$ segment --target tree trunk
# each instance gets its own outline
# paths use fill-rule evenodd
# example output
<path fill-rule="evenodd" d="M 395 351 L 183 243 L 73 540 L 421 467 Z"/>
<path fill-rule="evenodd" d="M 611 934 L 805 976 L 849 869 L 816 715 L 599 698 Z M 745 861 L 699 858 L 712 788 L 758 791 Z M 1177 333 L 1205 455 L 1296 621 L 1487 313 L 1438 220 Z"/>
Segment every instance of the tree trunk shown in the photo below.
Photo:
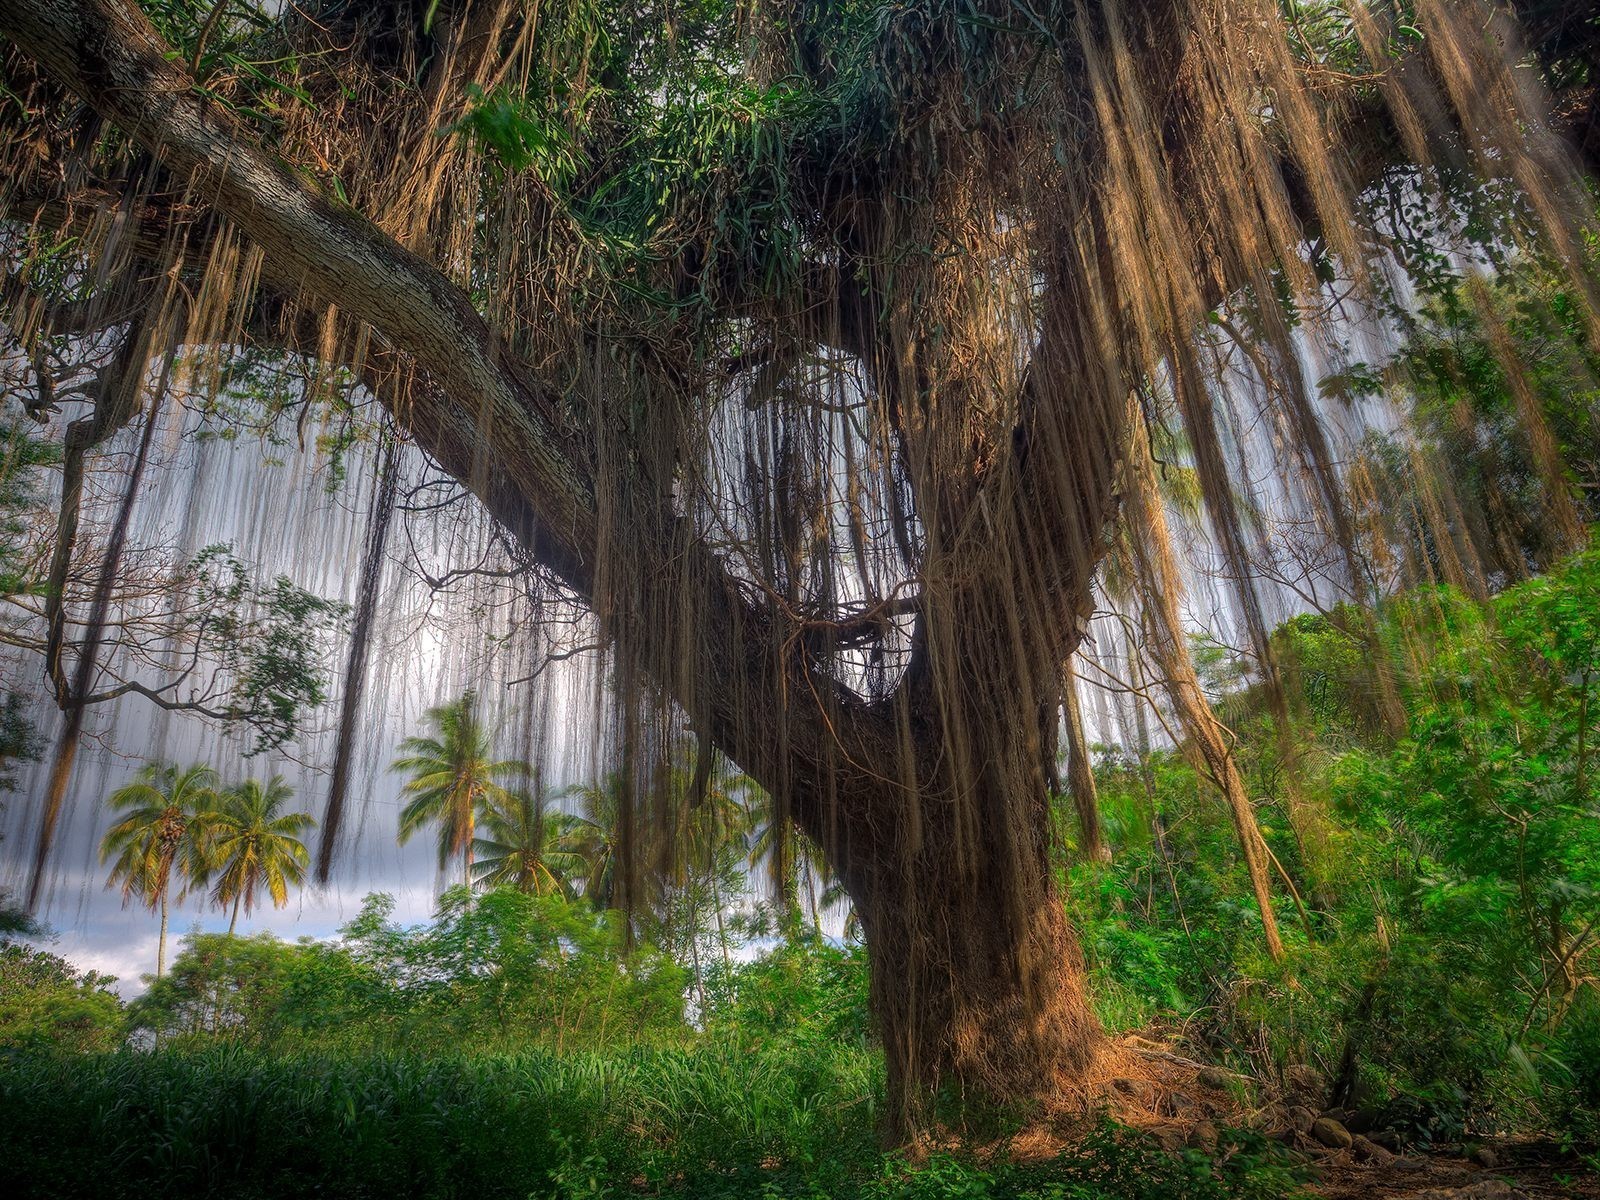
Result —
<path fill-rule="evenodd" d="M 1018 872 L 1006 837 L 993 828 L 965 853 L 952 852 L 952 830 L 942 827 L 953 806 L 923 799 L 924 839 L 902 872 L 890 869 L 909 846 L 879 847 L 882 870 L 848 869 L 846 883 L 870 950 L 871 998 L 885 1048 L 889 1083 L 885 1133 L 893 1140 L 918 1127 L 935 1092 L 950 1087 L 960 1096 L 1012 1102 L 1047 1094 L 1058 1086 L 1060 1075 L 1080 1072 L 1092 1059 L 1101 1033 L 1088 1004 L 1078 941 L 1040 854 L 1039 869 Z M 887 790 L 880 799 L 889 805 L 896 798 Z"/>
<path fill-rule="evenodd" d="M 1083 858 L 1089 861 L 1110 862 L 1111 852 L 1104 840 L 1098 812 L 1097 791 L 1090 758 L 1073 657 L 1068 656 L 1064 668 L 1065 676 L 1063 689 L 1067 750 L 1068 784 L 1077 814 Z"/>
<path fill-rule="evenodd" d="M 915 749 L 915 764 L 897 780 L 854 770 L 837 773 L 834 786 L 848 789 L 832 811 L 800 802 L 796 815 L 853 901 L 869 949 L 872 1005 L 885 1050 L 888 1079 L 886 1133 L 894 1139 L 920 1127 L 937 1092 L 1010 1103 L 1048 1095 L 1086 1068 L 1099 1048 L 1100 1030 L 1088 1003 L 1079 943 L 1053 882 L 1048 793 L 1039 749 L 1058 712 L 1013 675 L 966 670 L 969 654 L 930 660 L 930 680 L 910 685 L 911 707 L 896 738 Z M 970 653 L 992 625 L 976 618 L 988 596 L 975 596 L 972 617 L 953 636 Z M 932 686 L 931 676 L 946 668 L 959 673 L 961 689 Z M 887 753 L 858 761 L 891 761 Z"/>
<path fill-rule="evenodd" d="M 1284 959 L 1284 951 L 1272 900 L 1267 848 L 1242 778 L 1207 704 L 1202 713 L 1191 713 L 1185 724 L 1191 740 L 1197 741 L 1208 771 L 1224 794 L 1246 866 L 1251 888 L 1261 914 L 1264 938 L 1269 955 L 1275 962 Z"/>
<path fill-rule="evenodd" d="M 726 931 L 723 909 L 723 904 L 715 866 L 713 865 L 711 877 L 716 926 L 720 951 L 725 971 L 731 970 L 731 958 Z"/>
<path fill-rule="evenodd" d="M 160 923 L 158 941 L 158 958 L 156 975 L 158 979 L 163 976 L 165 963 L 165 949 L 167 937 L 169 912 L 168 911 L 168 896 L 167 891 L 164 886 L 160 895 Z"/>
<path fill-rule="evenodd" d="M 1273 961 L 1282 961 L 1284 952 L 1272 903 L 1267 849 L 1225 731 L 1201 688 L 1183 633 L 1178 603 L 1184 584 L 1175 562 L 1162 499 L 1152 477 L 1153 462 L 1143 428 L 1136 425 L 1128 470 L 1128 512 L 1134 531 L 1129 544 L 1142 597 L 1142 612 L 1147 648 L 1158 667 L 1185 738 L 1182 748 L 1197 768 L 1217 785 L 1227 804 L 1261 916 L 1265 943 Z"/>
<path fill-rule="evenodd" d="M 241 890 L 235 897 L 228 932 L 230 938 L 234 936 L 243 896 L 243 892 Z"/>

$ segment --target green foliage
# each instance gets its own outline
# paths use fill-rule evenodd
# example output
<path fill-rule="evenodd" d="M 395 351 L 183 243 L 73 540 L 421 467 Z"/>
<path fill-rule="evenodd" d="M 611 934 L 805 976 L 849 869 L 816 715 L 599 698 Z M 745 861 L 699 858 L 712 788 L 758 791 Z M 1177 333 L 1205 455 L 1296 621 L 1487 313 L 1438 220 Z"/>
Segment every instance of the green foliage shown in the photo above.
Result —
<path fill-rule="evenodd" d="M 19 693 L 7 692 L 0 696 L 0 792 L 13 790 L 16 784 L 12 771 L 16 763 L 37 760 L 43 749 L 43 738 L 24 710 L 23 698 Z"/>
<path fill-rule="evenodd" d="M 305 1050 L 430 1053 L 547 1047 L 558 1051 L 609 1043 L 663 1044 L 683 1041 L 689 1031 L 683 1020 L 685 975 L 677 965 L 646 946 L 625 947 L 618 918 L 556 895 L 532 895 L 506 887 L 478 895 L 461 886 L 445 893 L 433 922 L 409 928 L 391 924 L 392 899 L 372 895 L 336 942 L 287 944 L 267 934 L 248 939 L 206 934 L 189 935 L 171 971 L 131 1008 L 134 1026 L 168 1042 L 174 1038 L 203 1043 L 221 1040 L 288 1052 Z"/>
<path fill-rule="evenodd" d="M 128 1027 L 138 1042 L 148 1035 L 164 1045 L 220 1041 L 257 1046 L 269 1045 L 283 1036 L 285 995 L 294 981 L 304 948 L 287 945 L 268 932 L 248 939 L 231 935 L 193 933 L 183 938 L 183 948 L 168 973 L 153 981 L 146 993 L 128 1005 Z"/>
<path fill-rule="evenodd" d="M 0 415 L 0 597 L 31 591 L 36 588 L 42 564 L 27 551 L 36 544 L 28 537 L 30 509 L 39 502 L 40 468 L 59 462 L 60 448 L 54 443 L 37 436 L 32 424 L 17 414 L 11 401 L 7 399 L 4 413 Z"/>
<path fill-rule="evenodd" d="M 266 1056 L 241 1049 L 20 1058 L 0 1078 L 0 1117 L 8 1129 L 7 1177 L 27 1193 L 114 1199 L 151 1193 L 261 1197 L 318 1193 L 352 1197 L 694 1197 L 706 1200 L 918 1200 L 959 1196 L 1014 1200 L 1263 1200 L 1293 1195 L 1296 1177 L 1258 1139 L 1229 1135 L 1219 1163 L 1191 1154 L 1172 1157 L 1110 1123 L 1052 1160 L 1021 1162 L 941 1154 L 917 1165 L 880 1155 L 872 1129 L 872 1105 L 881 1085 L 855 1055 L 779 1047 L 753 1052 L 708 1045 L 693 1051 L 652 1050 L 466 1057 Z"/>
<path fill-rule="evenodd" d="M 1164 750 L 1137 762 L 1105 754 L 1096 773 L 1116 859 L 1111 867 L 1076 865 L 1068 875 L 1103 1016 L 1116 1028 L 1181 1016 L 1218 1051 L 1254 1058 L 1268 1070 L 1302 1062 L 1319 1068 L 1344 1102 L 1384 1111 L 1422 1140 L 1554 1122 L 1578 1140 L 1595 1134 L 1585 1106 L 1595 1084 L 1591 1062 L 1600 993 L 1595 966 L 1600 898 L 1600 797 L 1593 765 L 1600 672 L 1600 549 L 1589 549 L 1482 605 L 1448 588 L 1415 589 L 1385 602 L 1370 638 L 1358 611 L 1296 617 L 1275 631 L 1310 776 L 1291 794 L 1281 781 L 1279 740 L 1251 709 L 1260 697 L 1229 695 L 1240 760 L 1261 800 L 1262 833 L 1308 894 L 1310 929 L 1296 928 L 1284 911 L 1291 957 L 1281 970 L 1260 956 L 1227 819 L 1177 755 Z M 1391 742 L 1376 721 L 1371 645 L 1385 656 L 1410 718 L 1407 736 Z"/>
<path fill-rule="evenodd" d="M 708 1034 L 735 1039 L 747 1045 L 791 1044 L 823 1051 L 830 1047 L 864 1052 L 870 1044 L 872 1033 L 868 1007 L 868 962 L 862 947 L 839 947 L 819 939 L 787 941 L 755 961 L 716 967 L 708 974 L 703 1022 Z"/>
<path fill-rule="evenodd" d="M 469 101 L 465 115 L 445 131 L 463 135 L 495 155 L 507 170 L 514 172 L 533 170 L 553 191 L 562 192 L 571 184 L 580 166 L 570 132 L 565 125 L 542 114 L 524 97 L 515 96 L 502 86 L 487 94 L 475 84 L 468 84 L 467 91 Z"/>
<path fill-rule="evenodd" d="M 218 715 L 247 722 L 257 732 L 252 754 L 278 748 L 297 734 L 302 713 L 325 702 L 327 685 L 326 666 L 332 640 L 347 613 L 347 606 L 317 596 L 280 575 L 268 586 L 257 585 L 228 544 L 206 546 L 191 564 L 192 585 L 203 616 L 194 634 L 201 648 L 210 653 L 231 683 L 228 706 Z"/>
<path fill-rule="evenodd" d="M 115 978 L 90 971 L 80 971 L 62 958 L 16 942 L 0 941 L 0 1051 L 46 1051 L 72 1054 L 110 1051 L 120 1042 L 123 1023 L 121 1000 L 109 989 Z"/>
<path fill-rule="evenodd" d="M 1451 517 L 1451 535 L 1474 552 L 1501 582 L 1512 582 L 1550 564 L 1560 551 L 1559 531 L 1550 519 L 1551 499 L 1530 438 L 1526 408 L 1532 408 L 1548 430 L 1566 472 L 1565 486 L 1589 520 L 1600 513 L 1600 353 L 1590 344 L 1584 306 L 1558 270 L 1535 258 L 1497 261 L 1493 277 L 1461 276 L 1454 255 L 1444 255 L 1435 274 L 1418 277 L 1422 297 L 1419 309 L 1401 314 L 1407 339 L 1390 367 L 1405 382 L 1411 432 L 1438 462 L 1447 464 L 1461 512 Z M 1366 458 L 1392 502 L 1413 509 L 1421 505 L 1413 457 L 1403 445 L 1387 435 L 1372 434 Z M 1423 553 L 1438 564 L 1437 530 L 1419 531 Z M 1486 254 L 1494 250 L 1497 231 L 1485 228 L 1471 238 Z M 1374 374 L 1353 391 L 1382 391 L 1382 381 Z M 1508 378 L 1505 362 L 1509 351 L 1519 365 L 1519 379 Z"/>

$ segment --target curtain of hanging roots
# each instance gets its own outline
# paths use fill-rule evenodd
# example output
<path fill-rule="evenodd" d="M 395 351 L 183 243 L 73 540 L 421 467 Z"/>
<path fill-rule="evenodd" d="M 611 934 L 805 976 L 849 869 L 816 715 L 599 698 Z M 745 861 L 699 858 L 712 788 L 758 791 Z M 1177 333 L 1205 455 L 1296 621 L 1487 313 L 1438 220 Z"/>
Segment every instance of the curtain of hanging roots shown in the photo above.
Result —
<path fill-rule="evenodd" d="M 172 89 L 244 149 L 190 178 L 158 156 L 159 130 L 127 139 L 64 99 L 35 26 L 19 23 L 4 71 L 24 110 L 0 130 L 0 196 L 10 223 L 5 325 L 18 348 L 130 330 L 152 363 L 179 346 L 178 372 L 133 372 L 141 400 L 101 396 L 129 425 L 157 420 L 157 387 L 203 398 L 220 383 L 197 366 L 245 346 L 275 348 L 360 380 L 384 407 L 394 435 L 432 453 L 450 437 L 477 449 L 447 466 L 504 520 L 545 589 L 581 598 L 606 657 L 577 701 L 546 671 L 497 704 L 540 708 L 590 731 L 615 785 L 619 905 L 639 905 L 674 860 L 687 812 L 664 764 L 690 730 L 761 783 L 782 836 L 813 838 L 863 920 L 898 1120 L 942 1081 L 1003 1096 L 1040 1091 L 1087 1066 L 1097 1041 L 1073 934 L 1051 882 L 1048 806 L 1067 663 L 1095 606 L 1092 581 L 1123 520 L 1149 671 L 1234 820 L 1274 955 L 1273 872 L 1237 768 L 1185 651 L 1172 520 L 1208 535 L 1243 641 L 1283 716 L 1256 553 L 1268 514 L 1241 478 L 1242 425 L 1262 414 L 1275 432 L 1277 485 L 1329 548 L 1342 598 L 1369 601 L 1397 562 L 1483 591 L 1495 518 L 1468 513 L 1424 445 L 1411 443 L 1418 484 L 1406 505 L 1386 506 L 1372 474 L 1349 467 L 1304 365 L 1308 340 L 1338 341 L 1326 261 L 1351 305 L 1386 285 L 1394 260 L 1361 201 L 1383 170 L 1408 162 L 1420 185 L 1461 167 L 1514 184 L 1526 203 L 1517 249 L 1553 263 L 1600 327 L 1581 227 L 1581 186 L 1504 16 L 1475 2 L 1417 1 L 1420 42 L 1402 36 L 1392 7 L 1351 0 L 1347 12 L 1366 63 L 1338 72 L 1304 59 L 1271 0 L 1058 0 L 1025 11 L 1004 3 L 893 5 L 868 29 L 828 22 L 823 6 L 751 4 L 736 24 L 756 51 L 740 71 L 754 87 L 781 80 L 836 105 L 815 136 L 756 140 L 701 186 L 673 189 L 647 229 L 648 253 L 620 262 L 539 168 L 512 169 L 453 128 L 477 95 L 527 91 L 543 112 L 596 111 L 585 137 L 621 139 L 590 66 L 599 41 L 539 5 L 483 0 L 445 8 L 431 27 L 381 6 L 286 10 L 260 57 L 297 63 L 296 92 L 276 92 L 270 151 L 367 222 L 468 293 L 492 330 L 491 368 L 540 403 L 548 446 L 523 448 L 483 395 L 455 394 L 426 368 L 438 348 L 365 324 L 335 275 L 286 278 L 230 222 L 273 217 L 211 208 L 222 174 L 248 163 L 261 131 L 192 90 Z M 1582 523 L 1558 449 L 1507 337 L 1482 302 L 1559 542 L 1572 543 Z M 110 613 L 81 587 L 59 602 L 89 623 L 61 651 L 54 698 L 72 709 Z M 1199 493 L 1197 514 L 1179 519 L 1160 493 L 1147 427 L 1165 427 Z M 1211 338 L 1238 313 L 1250 312 L 1251 394 L 1231 398 Z M 30 270 L 71 238 L 90 301 L 64 304 Z M 541 532 L 558 499 L 529 483 L 535 448 L 564 464 L 570 527 Z M 323 829 L 339 831 L 361 682 L 348 679 L 341 766 Z M 393 460 L 374 494 L 367 555 L 393 541 Z M 41 860 L 57 821 L 73 751 L 62 746 L 63 778 L 38 818 Z M 747 189 L 782 228 L 752 251 Z M 359 640 L 380 626 L 369 565 L 360 588 Z M 116 97 L 78 74 L 90 107 L 115 112 Z M 1391 727 L 1401 721 L 1391 677 L 1375 690 Z M 159 42 L 130 17 L 107 36 Z M 801 258 L 761 265 L 783 234 Z M 225 98 L 248 81 L 216 75 L 205 86 Z M 90 459 L 122 443 L 108 420 Z"/>

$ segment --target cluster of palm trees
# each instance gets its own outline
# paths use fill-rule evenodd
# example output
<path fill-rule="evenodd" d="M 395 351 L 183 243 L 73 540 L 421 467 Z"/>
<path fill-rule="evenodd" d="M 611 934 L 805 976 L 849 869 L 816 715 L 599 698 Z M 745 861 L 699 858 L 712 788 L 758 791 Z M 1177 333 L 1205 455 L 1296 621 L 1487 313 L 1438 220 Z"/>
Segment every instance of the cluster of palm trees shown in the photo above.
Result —
<path fill-rule="evenodd" d="M 576 800 L 579 812 L 565 812 L 549 803 L 532 767 L 522 760 L 495 757 L 494 736 L 472 691 L 426 713 L 427 733 L 402 740 L 391 768 L 405 776 L 398 838 L 402 845 L 426 827 L 436 830 L 439 869 L 460 861 L 465 880 L 484 889 L 506 886 L 537 895 L 583 896 L 601 910 L 619 906 L 619 822 L 625 785 L 615 773 L 560 794 Z M 125 902 L 137 901 L 160 913 L 157 976 L 164 974 L 170 903 L 204 890 L 217 908 L 231 912 L 229 934 L 234 934 L 241 911 L 248 918 L 263 892 L 280 908 L 305 880 L 310 858 L 302 836 L 316 824 L 308 813 L 288 810 L 294 792 L 280 776 L 224 786 L 212 767 L 150 763 L 108 800 L 117 820 L 101 840 L 101 860 L 112 864 L 107 886 L 120 886 Z M 811 845 L 773 817 L 751 780 L 722 770 L 696 784 L 688 768 L 673 767 L 670 785 L 680 795 L 698 794 L 685 808 L 673 860 L 654 884 L 691 900 L 678 905 L 692 924 L 714 915 L 720 933 L 729 871 L 765 869 L 776 882 L 781 922 L 792 931 L 803 923 L 801 892 L 803 886 L 811 923 L 820 932 L 822 910 L 839 899 Z M 671 899 L 649 894 L 633 901 L 672 907 Z"/>
<path fill-rule="evenodd" d="M 569 789 L 583 809 L 575 814 L 551 807 L 533 768 L 527 761 L 496 757 L 493 732 L 483 717 L 477 695 L 470 690 L 454 701 L 426 712 L 427 735 L 404 739 L 391 769 L 408 776 L 401 792 L 407 799 L 400 816 L 398 839 L 402 845 L 427 826 L 436 829 L 439 870 L 446 871 L 453 860 L 460 860 L 465 879 L 484 888 L 510 886 L 534 895 L 584 895 L 600 908 L 610 908 L 615 900 L 617 847 L 617 789 L 615 781 Z"/>
<path fill-rule="evenodd" d="M 280 777 L 223 785 L 212 767 L 151 763 L 142 768 L 132 782 L 114 792 L 107 803 L 118 817 L 101 841 L 101 860 L 113 862 L 107 886 L 120 886 L 125 903 L 135 900 L 160 913 L 157 977 L 164 973 L 170 901 L 204 890 L 215 907 L 231 912 L 229 934 L 234 934 L 241 911 L 250 916 L 262 892 L 269 895 L 275 907 L 287 905 L 290 888 L 304 883 L 310 856 L 301 836 L 315 824 L 309 813 L 287 811 L 294 792 Z"/>
<path fill-rule="evenodd" d="M 407 776 L 398 836 L 402 845 L 425 827 L 435 828 L 440 871 L 459 859 L 465 879 L 482 888 L 510 886 L 531 894 L 583 896 L 600 909 L 615 908 L 619 899 L 619 820 L 625 783 L 616 773 L 548 797 L 528 762 L 497 757 L 492 733 L 473 691 L 427 712 L 428 734 L 403 740 L 392 769 Z M 669 785 L 676 795 L 698 794 L 686 808 L 673 862 L 666 874 L 668 883 L 681 889 L 697 878 L 706 881 L 720 920 L 719 865 L 734 859 L 747 871 L 763 867 L 778 880 L 779 905 L 789 923 L 801 920 L 800 888 L 804 886 L 812 923 L 820 930 L 822 909 L 838 899 L 810 845 L 772 818 L 754 783 L 744 776 L 718 771 L 695 787 L 691 769 L 672 767 Z M 577 812 L 562 811 L 548 801 L 563 797 L 576 801 Z"/>

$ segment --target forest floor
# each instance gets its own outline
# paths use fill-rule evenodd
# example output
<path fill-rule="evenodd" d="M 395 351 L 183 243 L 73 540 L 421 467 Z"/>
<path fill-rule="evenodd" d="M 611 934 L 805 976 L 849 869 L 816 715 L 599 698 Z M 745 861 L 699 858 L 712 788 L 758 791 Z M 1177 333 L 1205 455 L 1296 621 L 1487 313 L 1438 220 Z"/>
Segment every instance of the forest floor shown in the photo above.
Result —
<path fill-rule="evenodd" d="M 1330 1200 L 1600 1200 L 1600 1176 L 1548 1137 L 1476 1138 L 1469 1145 L 1406 1150 L 1349 1114 L 1322 1106 L 1313 1097 L 1326 1091 L 1325 1080 L 1291 1078 L 1275 1087 L 1187 1056 L 1181 1040 L 1148 1030 L 1112 1039 L 1088 1074 L 1060 1094 L 1060 1106 L 1046 1126 L 1011 1141 L 1008 1152 L 1027 1157 L 1057 1154 L 1087 1110 L 1097 1109 L 1149 1135 L 1170 1151 L 1187 1147 L 1216 1152 L 1223 1128 L 1252 1128 L 1292 1149 L 1314 1174 L 1309 1193 Z"/>
<path fill-rule="evenodd" d="M 1386 1163 L 1360 1162 L 1347 1152 L 1320 1162 L 1320 1179 L 1310 1186 L 1311 1194 L 1331 1200 L 1560 1200 L 1587 1200 L 1600 1197 L 1600 1178 L 1563 1154 L 1558 1145 L 1536 1139 L 1516 1139 L 1483 1144 L 1496 1155 L 1494 1167 L 1444 1153 L 1398 1156 Z"/>

